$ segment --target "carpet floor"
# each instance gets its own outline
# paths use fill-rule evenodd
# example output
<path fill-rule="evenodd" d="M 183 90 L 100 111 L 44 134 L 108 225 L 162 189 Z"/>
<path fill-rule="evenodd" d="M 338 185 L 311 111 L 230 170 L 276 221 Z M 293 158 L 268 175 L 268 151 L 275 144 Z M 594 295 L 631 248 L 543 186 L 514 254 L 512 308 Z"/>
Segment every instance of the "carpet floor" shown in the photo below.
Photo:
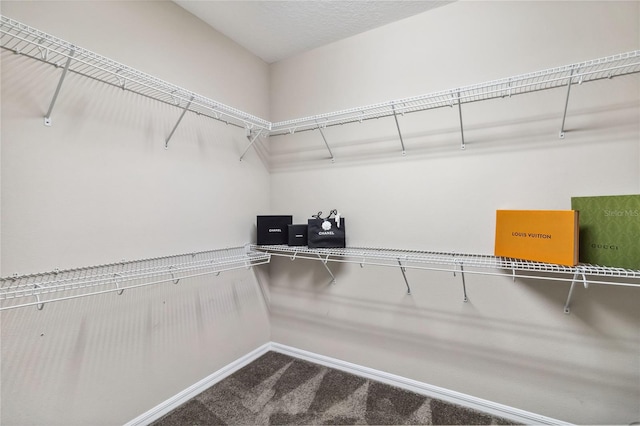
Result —
<path fill-rule="evenodd" d="M 389 425 L 410 424 L 414 425 L 447 424 L 486 425 L 501 425 L 514 424 L 504 419 L 391 386 L 275 352 L 268 352 L 250 364 L 219 382 L 155 422 L 152 426 L 197 425 L 352 425 L 360 424 Z"/>

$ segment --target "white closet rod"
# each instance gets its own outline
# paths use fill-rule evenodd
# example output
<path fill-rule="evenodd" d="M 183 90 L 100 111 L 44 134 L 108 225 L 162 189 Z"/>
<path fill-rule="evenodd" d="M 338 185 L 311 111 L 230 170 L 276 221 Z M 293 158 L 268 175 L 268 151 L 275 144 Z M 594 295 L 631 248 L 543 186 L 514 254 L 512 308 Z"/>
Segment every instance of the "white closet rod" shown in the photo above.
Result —
<path fill-rule="evenodd" d="M 178 284 L 179 280 L 243 268 L 247 268 L 270 262 L 270 254 L 256 251 L 249 245 L 237 247 L 132 261 L 103 265 L 92 266 L 60 271 L 56 270 L 49 272 L 0 278 L 0 311 L 34 305 L 41 310 L 46 303 L 112 292 L 122 294 L 124 290 L 167 282 Z"/>
<path fill-rule="evenodd" d="M 465 103 L 475 102 L 505 97 L 578 84 L 632 74 L 640 72 L 640 50 L 633 51 L 482 83 L 364 106 L 273 123 L 164 81 L 57 38 L 7 17 L 0 15 L 0 47 L 61 67 L 69 61 L 69 71 L 179 107 L 185 111 L 189 111 L 254 131 L 261 129 L 264 136 L 275 136 L 374 119 L 444 107 L 460 106 Z M 564 125 L 560 132 L 562 138 Z"/>

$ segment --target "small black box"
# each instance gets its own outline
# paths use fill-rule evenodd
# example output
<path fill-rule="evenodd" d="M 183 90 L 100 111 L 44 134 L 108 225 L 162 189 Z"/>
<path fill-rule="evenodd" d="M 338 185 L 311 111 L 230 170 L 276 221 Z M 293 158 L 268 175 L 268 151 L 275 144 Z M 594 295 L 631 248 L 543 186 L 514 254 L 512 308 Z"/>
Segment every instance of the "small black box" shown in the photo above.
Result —
<path fill-rule="evenodd" d="M 308 242 L 307 237 L 308 224 L 293 224 L 288 226 L 288 246 L 306 246 Z"/>
<path fill-rule="evenodd" d="M 257 245 L 283 245 L 288 243 L 288 225 L 292 224 L 292 215 L 282 215 L 278 216 L 257 216 Z"/>

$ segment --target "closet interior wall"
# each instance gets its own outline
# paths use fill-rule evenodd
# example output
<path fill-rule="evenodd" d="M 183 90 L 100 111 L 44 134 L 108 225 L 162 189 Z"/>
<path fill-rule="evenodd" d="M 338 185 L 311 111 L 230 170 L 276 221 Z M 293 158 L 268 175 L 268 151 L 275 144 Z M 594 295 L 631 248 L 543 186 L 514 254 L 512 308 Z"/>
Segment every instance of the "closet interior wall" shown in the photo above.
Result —
<path fill-rule="evenodd" d="M 303 223 L 319 210 L 339 209 L 346 221 L 347 246 L 493 254 L 496 209 L 570 209 L 572 196 L 640 193 L 639 81 L 637 75 L 571 87 L 564 139 L 559 138 L 567 89 L 556 89 L 461 106 L 466 149 L 462 150 L 458 106 L 397 116 L 407 152 L 404 156 L 393 116 L 322 129 L 336 161 L 332 162 L 318 130 L 271 137 L 272 210 L 294 214 L 294 222 Z M 627 424 L 640 420 L 640 334 L 637 288 L 595 286 L 575 290 L 570 316 L 562 312 L 570 284 L 496 277 L 465 276 L 469 301 L 464 304 L 460 274 L 407 270 L 412 295 L 408 295 L 399 269 L 328 263 L 337 280 L 334 286 L 321 262 L 272 257 L 270 278 L 272 335 L 274 341 L 578 424 Z M 271 112 L 273 121 L 308 116 L 454 88 L 634 50 L 640 47 L 638 2 L 459 2 L 278 62 L 271 67 Z"/>
<path fill-rule="evenodd" d="M 2 49 L 2 173 L 1 276 L 40 272 L 240 246 L 254 239 L 253 217 L 269 209 L 269 178 L 263 141 L 240 162 L 238 158 L 248 143 L 245 130 L 187 112 L 165 151 L 165 141 L 183 110 L 71 73 L 66 76 L 51 116 L 52 127 L 42 123 L 63 70 Z M 34 307 L 1 312 L 1 424 L 124 424 L 270 340 L 269 318 L 263 295 L 267 289 L 261 271 L 241 269 L 127 291 L 46 304 L 41 312 Z M 2 1 L 0 13 L 136 69 L 260 117 L 268 118 L 268 65 L 172 2 L 22 2 Z"/>
<path fill-rule="evenodd" d="M 555 90 L 462 106 L 466 150 L 460 150 L 461 135 L 457 107 L 399 116 L 407 154 L 403 156 L 393 117 L 324 129 L 336 159 L 332 164 L 319 131 L 273 137 L 238 162 L 247 142 L 244 130 L 187 113 L 166 150 L 163 143 L 180 115 L 179 109 L 71 74 L 65 80 L 48 128 L 41 123 L 62 71 L 2 50 L 1 275 L 45 271 L 239 245 L 254 240 L 253 219 L 262 212 L 291 213 L 301 223 L 320 209 L 338 208 L 346 216 L 348 245 L 491 254 L 496 208 L 568 209 L 571 196 L 640 192 L 640 88 L 637 75 L 572 87 L 564 139 L 558 138 L 567 91 Z M 640 420 L 640 343 L 636 288 L 594 286 L 574 292 L 571 316 L 562 311 L 569 284 L 470 275 L 466 279 L 469 301 L 463 304 L 460 274 L 407 270 L 413 293 L 408 296 L 399 269 L 330 264 L 338 282 L 332 286 L 321 263 L 275 257 L 269 268 L 228 272 L 223 275 L 46 305 L 43 310 L 21 309 L 1 312 L 1 424 L 122 424 L 270 340 L 571 422 L 626 424 Z M 461 86 L 638 49 L 640 44 L 640 11 L 638 2 L 457 2 L 269 66 L 170 2 L 1 2 L 2 14 L 195 92 L 275 122 Z"/>

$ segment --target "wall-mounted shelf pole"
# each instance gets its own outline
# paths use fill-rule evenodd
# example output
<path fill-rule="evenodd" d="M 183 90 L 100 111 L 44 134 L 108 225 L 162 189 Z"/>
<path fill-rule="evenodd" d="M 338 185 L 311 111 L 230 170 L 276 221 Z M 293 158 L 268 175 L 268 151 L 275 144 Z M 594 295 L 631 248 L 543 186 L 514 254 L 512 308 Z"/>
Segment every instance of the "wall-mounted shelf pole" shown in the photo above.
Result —
<path fill-rule="evenodd" d="M 565 314 L 569 314 L 570 312 L 570 303 L 573 293 L 576 282 L 575 280 L 571 282 L 570 288 L 566 302 L 563 309 Z"/>
<path fill-rule="evenodd" d="M 395 106 L 392 102 L 393 115 L 398 133 L 400 139 L 402 150 L 402 155 L 406 155 L 406 152 L 402 134 L 399 124 L 395 107 Z"/>
<path fill-rule="evenodd" d="M 455 265 L 453 272 L 454 278 L 456 275 L 456 269 L 458 265 L 460 268 L 460 273 L 462 282 L 463 294 L 463 302 L 468 302 L 468 299 L 466 291 L 465 274 L 463 266 L 463 264 L 461 261 L 457 261 L 456 260 Z M 514 280 L 515 282 L 515 277 Z"/>
<path fill-rule="evenodd" d="M 579 275 L 583 276 L 582 277 L 582 282 L 585 288 L 588 288 L 588 283 L 586 279 L 585 274 L 578 269 L 575 273 L 571 282 L 571 284 L 564 308 L 564 314 L 570 314 L 570 304 L 574 289 L 575 285 L 579 282 L 577 280 Z"/>
<path fill-rule="evenodd" d="M 124 291 L 124 289 L 120 289 L 119 278 L 121 278 L 121 275 L 117 273 L 114 273 L 113 278 L 113 280 L 117 290 L 117 295 L 122 295 Z"/>
<path fill-rule="evenodd" d="M 331 162 L 335 161 L 334 156 L 328 143 L 324 133 L 321 126 L 320 125 L 316 120 L 317 127 L 322 137 L 326 147 L 329 152 L 330 158 L 333 161 Z"/>
<path fill-rule="evenodd" d="M 240 157 L 240 160 L 241 162 L 248 151 L 253 145 L 261 134 L 261 133 L 263 129 L 259 129 L 253 137 L 252 139 L 250 136 L 250 131 L 248 138 L 250 138 L 250 142 Z"/>
<path fill-rule="evenodd" d="M 168 144 L 173 135 L 184 116 L 189 109 L 190 106 L 194 98 L 193 96 L 192 96 L 184 108 L 181 114 L 173 128 L 170 133 L 165 142 L 165 149 L 168 149 Z"/>
<path fill-rule="evenodd" d="M 67 73 L 72 59 L 76 49 L 71 48 L 67 59 L 61 76 L 58 83 L 52 99 L 50 103 L 49 109 L 44 117 L 44 124 L 47 126 L 52 126 L 51 115 L 62 85 Z"/>
<path fill-rule="evenodd" d="M 463 295 L 463 302 L 468 302 L 468 299 L 466 290 L 465 275 L 464 271 L 463 264 L 462 262 L 459 263 L 461 276 L 462 281 Z"/>
<path fill-rule="evenodd" d="M 461 149 L 465 149 L 465 144 L 464 131 L 462 114 L 461 105 L 461 100 L 460 93 L 458 90 L 457 94 L 459 118 L 460 123 L 461 141 Z"/>
<path fill-rule="evenodd" d="M 561 129 L 559 133 L 559 138 L 562 139 L 565 137 L 565 132 L 564 130 L 567 110 L 572 82 L 573 76 L 575 72 L 575 69 L 572 69 L 569 76 L 567 86 L 567 90 L 564 109 L 563 117 L 561 127 Z"/>
<path fill-rule="evenodd" d="M 317 256 L 320 260 L 324 266 L 326 270 L 331 277 L 331 279 L 330 283 L 334 285 L 336 284 L 336 280 L 334 275 L 330 269 L 327 264 L 329 258 L 329 254 L 323 259 L 320 254 L 321 253 L 317 253 Z"/>
<path fill-rule="evenodd" d="M 398 260 L 398 264 L 402 273 L 407 289 L 407 294 L 410 295 L 411 293 L 411 291 L 406 274 L 406 268 L 403 266 L 401 261 L 399 257 Z"/>
<path fill-rule="evenodd" d="M 37 310 L 43 310 L 44 306 L 44 303 L 41 303 L 40 299 L 39 294 L 35 293 L 34 295 L 36 299 L 36 304 Z M 34 291 L 36 291 L 41 287 L 37 284 L 35 284 L 34 287 Z"/>

